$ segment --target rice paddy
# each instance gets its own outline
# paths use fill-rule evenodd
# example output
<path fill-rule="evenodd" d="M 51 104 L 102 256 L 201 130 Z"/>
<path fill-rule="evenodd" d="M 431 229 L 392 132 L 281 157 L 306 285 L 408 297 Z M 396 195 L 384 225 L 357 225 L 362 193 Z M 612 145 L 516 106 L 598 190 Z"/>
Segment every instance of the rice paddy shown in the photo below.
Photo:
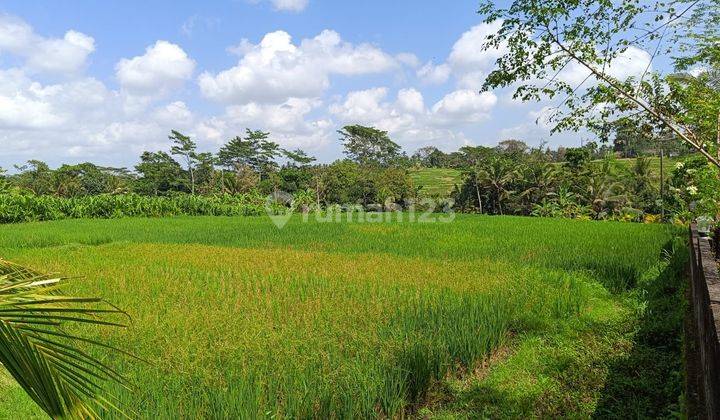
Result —
<path fill-rule="evenodd" d="M 120 392 L 120 400 L 140 418 L 280 418 L 457 417 L 527 415 L 589 416 L 604 409 L 614 365 L 632 353 L 647 304 L 646 286 L 662 281 L 677 284 L 680 275 L 668 269 L 683 254 L 673 245 L 683 231 L 670 226 L 460 215 L 451 223 L 305 223 L 297 216 L 281 231 L 265 217 L 186 217 L 155 219 L 69 220 L 0 226 L 0 256 L 36 269 L 81 277 L 73 285 L 73 293 L 102 296 L 132 314 L 132 326 L 125 330 L 94 330 L 95 337 L 132 351 L 148 364 L 109 354 L 107 360 L 139 387 L 135 393 Z M 0 416 L 42 417 L 22 391 L 9 382 L 0 382 Z"/>

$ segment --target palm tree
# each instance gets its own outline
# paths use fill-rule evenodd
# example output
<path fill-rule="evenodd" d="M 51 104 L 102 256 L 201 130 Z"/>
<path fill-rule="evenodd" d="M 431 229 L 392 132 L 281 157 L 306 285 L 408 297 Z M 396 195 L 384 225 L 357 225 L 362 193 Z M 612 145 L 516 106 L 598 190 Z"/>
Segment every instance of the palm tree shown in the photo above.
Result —
<path fill-rule="evenodd" d="M 651 159 L 644 157 L 637 157 L 630 173 L 631 175 L 630 185 L 635 208 L 649 208 L 653 206 L 658 197 L 657 190 L 653 185 L 652 171 L 651 164 Z"/>
<path fill-rule="evenodd" d="M 544 201 L 553 192 L 559 177 L 557 166 L 549 163 L 540 163 L 538 164 L 524 165 L 519 172 L 520 178 L 524 181 L 525 185 L 519 195 L 522 199 L 526 201 L 525 208 L 532 208 L 532 203 L 539 203 Z"/>
<path fill-rule="evenodd" d="M 624 186 L 619 182 L 615 181 L 610 177 L 599 174 L 593 174 L 588 181 L 587 188 L 585 194 L 585 198 L 595 214 L 596 218 L 601 218 L 600 216 L 608 208 L 613 208 L 617 205 L 621 205 L 623 202 L 627 201 L 627 197 L 624 193 Z"/>
<path fill-rule="evenodd" d="M 497 207 L 501 216 L 503 213 L 503 209 L 502 205 L 503 201 L 507 199 L 513 191 L 508 189 L 517 176 L 517 171 L 511 167 L 512 162 L 508 160 L 500 158 L 494 158 L 481 165 L 476 171 L 476 175 L 477 185 L 485 188 L 489 188 L 495 195 Z"/>
<path fill-rule="evenodd" d="M 74 419 L 99 418 L 99 412 L 111 411 L 127 417 L 105 387 L 109 383 L 115 383 L 127 389 L 132 387 L 123 377 L 109 366 L 80 348 L 80 343 L 127 353 L 96 341 L 65 331 L 65 327 L 73 323 L 112 326 L 124 326 L 111 318 L 126 315 L 124 311 L 105 303 L 100 299 L 65 296 L 58 289 L 65 279 L 42 274 L 0 259 L 0 363 L 43 411 L 53 418 Z"/>

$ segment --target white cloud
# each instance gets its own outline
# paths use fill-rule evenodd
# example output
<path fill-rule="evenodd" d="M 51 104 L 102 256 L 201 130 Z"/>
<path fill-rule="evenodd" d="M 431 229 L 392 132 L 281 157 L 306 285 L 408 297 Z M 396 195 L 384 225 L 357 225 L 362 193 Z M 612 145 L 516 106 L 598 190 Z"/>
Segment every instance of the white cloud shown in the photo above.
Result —
<path fill-rule="evenodd" d="M 8 15 L 0 15 L 0 50 L 15 53 L 19 53 L 25 51 L 30 46 L 37 41 L 39 37 L 35 35 L 31 26 L 21 19 Z"/>
<path fill-rule="evenodd" d="M 418 67 L 420 65 L 420 61 L 416 55 L 408 52 L 403 52 L 405 53 L 400 53 L 395 56 L 396 60 L 401 63 L 412 68 Z"/>
<path fill-rule="evenodd" d="M 426 108 L 422 94 L 414 89 L 400 89 L 394 102 L 387 101 L 388 90 L 384 88 L 367 89 L 348 93 L 343 101 L 331 105 L 328 110 L 339 119 L 341 124 L 362 124 L 375 126 L 390 133 L 393 139 L 410 149 L 432 144 L 439 147 L 450 148 L 472 143 L 462 130 L 462 127 L 486 119 L 498 99 L 491 93 L 479 94 L 475 92 L 460 90 L 448 94 L 430 108 Z"/>
<path fill-rule="evenodd" d="M 419 114 L 425 112 L 424 98 L 420 92 L 414 89 L 401 89 L 398 93 L 397 104 L 399 108 L 407 112 Z"/>
<path fill-rule="evenodd" d="M 453 68 L 456 73 L 463 73 L 481 70 L 486 70 L 490 69 L 498 58 L 505 54 L 506 48 L 501 46 L 501 48 L 485 50 L 482 48 L 486 41 L 487 36 L 497 33 L 502 24 L 499 20 L 490 24 L 482 23 L 473 27 L 464 33 L 457 42 L 453 45 L 452 50 L 448 58 L 448 62 Z"/>
<path fill-rule="evenodd" d="M 575 147 L 581 145 L 581 139 L 586 138 L 591 138 L 592 134 L 583 129 L 578 132 L 572 132 L 550 133 L 554 124 L 550 121 L 551 115 L 555 112 L 555 108 L 548 106 L 542 106 L 527 112 L 524 119 L 520 119 L 516 125 L 509 126 L 501 129 L 497 141 L 509 139 L 519 139 L 531 146 L 538 146 L 544 143 L 547 146 L 555 148 L 561 145 Z"/>
<path fill-rule="evenodd" d="M 258 129 L 269 131 L 272 139 L 284 147 L 291 148 L 301 147 L 310 150 L 316 150 L 329 143 L 333 125 L 329 119 L 319 118 L 310 118 L 309 114 L 323 104 L 318 99 L 296 98 L 291 98 L 280 104 L 263 104 L 253 102 L 241 105 L 232 105 L 227 107 L 223 115 L 210 118 L 199 123 L 195 130 L 204 136 L 215 141 L 218 145 L 223 143 L 232 136 L 244 133 L 245 128 Z"/>
<path fill-rule="evenodd" d="M 651 62 L 651 56 L 648 52 L 636 47 L 631 46 L 612 61 L 608 69 L 608 73 L 612 76 L 620 80 L 624 80 L 630 77 L 641 77 L 645 71 L 652 71 Z"/>
<path fill-rule="evenodd" d="M 18 93 L 13 96 L 0 96 L 0 126 L 12 129 L 25 129 L 52 128 L 61 124 L 64 120 L 58 115 L 54 114 L 51 105 L 38 99 Z"/>
<path fill-rule="evenodd" d="M 298 12 L 302 11 L 306 8 L 308 4 L 308 0 L 270 0 L 276 10 Z"/>
<path fill-rule="evenodd" d="M 184 35 L 188 37 L 192 37 L 196 31 L 201 30 L 205 30 L 214 28 L 220 25 L 220 19 L 211 17 L 201 16 L 196 14 L 191 16 L 181 24 L 180 30 Z"/>
<path fill-rule="evenodd" d="M 175 101 L 156 109 L 153 114 L 154 120 L 163 124 L 166 126 L 174 128 L 175 125 L 181 124 L 184 126 L 190 126 L 194 120 L 194 115 L 183 101 Z"/>
<path fill-rule="evenodd" d="M 433 84 L 444 84 L 453 76 L 456 86 L 461 89 L 478 90 L 480 89 L 487 75 L 492 69 L 497 59 L 507 52 L 507 48 L 502 45 L 498 48 L 486 50 L 482 49 L 488 35 L 495 34 L 501 26 L 501 22 L 483 23 L 475 26 L 463 33 L 459 39 L 455 42 L 447 59 L 444 63 L 436 64 L 431 61 L 427 63 L 416 72 L 417 77 L 424 83 Z"/>
<path fill-rule="evenodd" d="M 130 59 L 124 58 L 119 61 L 116 66 L 116 76 L 122 88 L 131 94 L 143 96 L 156 96 L 165 94 L 174 89 L 182 86 L 184 82 L 192 77 L 195 63 L 178 45 L 161 40 L 147 48 L 144 55 L 134 57 Z"/>
<path fill-rule="evenodd" d="M 417 73 L 417 77 L 421 79 L 424 83 L 435 84 L 442 84 L 446 82 L 449 78 L 451 74 L 452 69 L 449 65 L 444 63 L 439 65 L 435 65 L 431 62 L 427 62 L 422 68 L 418 69 Z"/>
<path fill-rule="evenodd" d="M 365 123 L 374 122 L 380 120 L 388 115 L 387 111 L 379 104 L 387 95 L 387 88 L 374 88 L 365 90 L 349 92 L 346 97 L 344 103 L 331 105 L 329 109 L 332 114 L 340 115 L 344 121 L 356 121 L 360 123 Z"/>
<path fill-rule="evenodd" d="M 0 15 L 0 52 L 6 52 L 16 55 L 25 59 L 25 66 L 34 71 L 67 75 L 75 74 L 84 68 L 88 57 L 95 49 L 93 38 L 82 33 L 72 30 L 67 31 L 62 38 L 47 38 L 36 34 L 31 26 L 21 19 L 8 15 Z"/>
<path fill-rule="evenodd" d="M 338 33 L 326 29 L 314 38 L 302 40 L 299 45 L 293 44 L 291 36 L 287 32 L 279 31 L 266 34 L 258 45 L 254 45 L 246 41 L 241 42 L 240 46 L 233 48 L 234 52 L 243 54 L 238 65 L 214 75 L 207 72 L 200 76 L 199 83 L 202 92 L 208 99 L 231 104 L 240 104 L 249 102 L 270 103 L 280 103 L 292 98 L 311 98 L 321 96 L 330 85 L 330 75 L 337 74 L 350 76 L 385 72 L 396 67 L 397 63 L 395 59 L 376 47 L 369 44 L 355 45 L 342 41 Z"/>
<path fill-rule="evenodd" d="M 301 12 L 308 6 L 309 0 L 247 0 L 248 2 L 256 4 L 260 3 L 264 1 L 268 2 L 272 5 L 273 9 L 277 11 L 292 12 Z"/>
<path fill-rule="evenodd" d="M 79 79 L 62 84 L 46 85 L 33 81 L 20 69 L 0 70 L 0 130 L 7 129 L 51 129 L 61 127 L 65 125 L 93 119 L 100 113 L 112 102 L 112 94 L 97 80 L 90 78 Z M 81 113 L 85 115 L 76 115 Z"/>
<path fill-rule="evenodd" d="M 44 84 L 34 80 L 22 68 L 0 70 L 0 156 L 12 156 L 14 161 L 33 158 L 67 161 L 72 160 L 98 160 L 103 163 L 116 165 L 123 162 L 132 163 L 141 151 L 149 149 L 167 148 L 167 135 L 171 127 L 189 131 L 193 128 L 195 118 L 183 102 L 175 101 L 146 113 L 134 116 L 125 112 L 125 99 L 120 92 L 109 90 L 102 82 L 90 77 L 78 77 L 68 81 L 52 84 Z"/>
<path fill-rule="evenodd" d="M 493 92 L 484 92 L 480 93 L 470 90 L 457 90 L 447 95 L 434 105 L 432 109 L 433 113 L 437 116 L 438 121 L 448 124 L 454 124 L 460 122 L 478 122 L 488 117 L 490 112 L 497 102 L 497 98 Z"/>

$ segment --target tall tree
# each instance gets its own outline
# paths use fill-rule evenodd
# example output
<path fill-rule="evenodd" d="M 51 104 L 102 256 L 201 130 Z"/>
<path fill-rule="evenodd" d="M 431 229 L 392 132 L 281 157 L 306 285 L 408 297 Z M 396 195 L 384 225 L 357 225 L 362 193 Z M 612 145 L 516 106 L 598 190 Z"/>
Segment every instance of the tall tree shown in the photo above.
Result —
<path fill-rule="evenodd" d="M 48 195 L 54 192 L 52 175 L 52 171 L 49 166 L 45 162 L 37 160 L 29 160 L 26 164 L 20 166 L 16 165 L 15 167 L 20 173 L 14 177 L 14 182 L 19 187 L 31 191 L 37 195 Z"/>
<path fill-rule="evenodd" d="M 136 183 L 138 189 L 142 192 L 146 194 L 158 195 L 179 189 L 180 184 L 179 180 L 182 172 L 182 167 L 170 155 L 163 151 L 155 152 L 146 152 L 141 155 L 141 162 L 134 167 L 140 176 Z"/>
<path fill-rule="evenodd" d="M 596 128 L 612 117 L 633 115 L 650 120 L 673 133 L 676 138 L 686 143 L 715 165 L 720 167 L 720 161 L 708 151 L 701 136 L 679 118 L 676 107 L 668 103 L 661 78 L 650 72 L 651 64 L 639 75 L 625 79 L 615 77 L 619 58 L 640 49 L 653 52 L 651 60 L 660 54 L 670 52 L 675 44 L 662 43 L 681 33 L 692 34 L 682 19 L 695 11 L 696 19 L 708 19 L 713 36 L 717 33 L 717 0 L 683 0 L 651 3 L 634 0 L 605 1 L 585 0 L 512 1 L 509 5 L 499 6 L 496 1 L 484 0 L 480 8 L 486 23 L 496 23 L 500 28 L 488 38 L 482 48 L 503 51 L 496 63 L 496 69 L 489 74 L 482 88 L 486 90 L 502 87 L 516 86 L 515 97 L 524 100 L 537 100 L 558 97 L 563 99 L 555 108 L 548 121 L 555 122 L 555 131 L 585 127 Z M 563 72 L 574 66 L 583 69 L 587 75 L 581 83 L 570 83 Z M 715 17 L 706 18 L 708 12 L 713 12 Z"/>
<path fill-rule="evenodd" d="M 478 188 L 478 200 L 480 204 L 480 190 L 484 189 L 488 189 L 494 199 L 496 210 L 500 215 L 504 214 L 503 206 L 503 202 L 509 198 L 513 191 L 509 189 L 516 178 L 518 174 L 515 168 L 515 163 L 507 158 L 499 157 L 494 157 L 485 162 L 480 164 L 476 169 L 475 175 L 476 185 Z"/>
<path fill-rule="evenodd" d="M 359 125 L 346 126 L 338 131 L 345 149 L 344 152 L 349 158 L 363 165 L 387 166 L 397 159 L 401 156 L 401 147 L 390 139 L 387 132 L 379 130 L 373 127 L 367 127 Z"/>
<path fill-rule="evenodd" d="M 477 166 L 491 157 L 497 154 L 496 150 L 492 148 L 483 146 L 464 146 L 459 149 L 459 151 L 461 154 L 461 166 L 468 167 L 466 168 Z"/>
<path fill-rule="evenodd" d="M 316 160 L 316 158 L 311 156 L 307 155 L 307 153 L 300 149 L 296 149 L 292 151 L 282 150 L 283 155 L 288 159 L 288 163 L 292 166 L 304 167 L 310 164 Z"/>
<path fill-rule="evenodd" d="M 211 152 L 202 152 L 195 155 L 196 162 L 195 169 L 195 183 L 201 194 L 210 192 L 213 188 L 215 173 L 215 166 L 216 158 Z"/>
<path fill-rule="evenodd" d="M 258 130 L 247 130 L 247 140 L 255 144 L 257 152 L 252 164 L 255 167 L 262 173 L 268 173 L 278 168 L 278 166 L 274 159 L 278 158 L 281 154 L 281 150 L 278 144 L 268 139 L 270 134 L 271 133 Z"/>
<path fill-rule="evenodd" d="M 77 165 L 70 165 L 64 164 L 52 172 L 53 187 L 56 195 L 67 197 L 86 195 L 93 195 L 123 191 L 128 187 L 132 179 L 126 168 L 101 167 L 89 162 L 85 162 Z"/>
<path fill-rule="evenodd" d="M 226 143 L 220 150 L 218 154 L 218 160 L 222 166 L 234 170 L 244 165 L 249 166 L 258 173 L 262 173 L 277 166 L 275 159 L 280 155 L 280 149 L 278 144 L 269 140 L 269 133 L 258 130 L 254 130 L 246 129 L 246 137 L 244 138 L 237 136 Z"/>
<path fill-rule="evenodd" d="M 525 154 L 529 149 L 528 145 L 524 142 L 520 140 L 514 139 L 507 139 L 499 142 L 497 148 L 501 153 L 514 157 Z"/>
<path fill-rule="evenodd" d="M 173 146 L 171 148 L 171 154 L 177 156 L 181 156 L 185 161 L 190 178 L 190 188 L 191 194 L 195 195 L 195 168 L 198 163 L 198 156 L 196 152 L 197 144 L 189 137 L 175 130 L 171 130 L 171 135 L 167 137 L 173 142 Z"/>
<path fill-rule="evenodd" d="M 433 146 L 426 146 L 419 149 L 412 155 L 412 159 L 418 164 L 425 167 L 440 167 L 444 165 L 445 154 L 437 148 Z"/>

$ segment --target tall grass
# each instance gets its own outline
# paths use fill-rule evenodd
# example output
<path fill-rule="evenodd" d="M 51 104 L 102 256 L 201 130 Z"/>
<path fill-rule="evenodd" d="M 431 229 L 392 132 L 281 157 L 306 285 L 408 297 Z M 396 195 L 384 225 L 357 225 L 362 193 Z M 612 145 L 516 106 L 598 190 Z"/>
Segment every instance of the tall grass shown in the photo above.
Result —
<path fill-rule="evenodd" d="M 134 321 L 129 334 L 104 330 L 101 339 L 130 349 L 151 364 L 135 364 L 121 359 L 109 360 L 140 387 L 139 393 L 121 393 L 121 399 L 143 416 L 159 418 L 335 418 L 402 417 L 427 403 L 446 377 L 471 371 L 518 335 L 533 333 L 543 335 L 568 327 L 592 307 L 613 298 L 600 284 L 613 285 L 628 276 L 646 279 L 674 231 L 655 226 L 515 218 L 461 217 L 451 224 L 368 224 L 302 223 L 298 217 L 280 231 L 267 218 L 206 218 L 78 220 L 0 226 L 0 251 L 6 257 L 43 269 L 85 277 L 76 283 L 77 293 L 103 295 L 132 314 Z"/>
<path fill-rule="evenodd" d="M 85 244 L 100 244 L 115 241 L 127 241 L 141 243 L 198 243 L 224 246 L 262 248 L 270 247 L 320 250 L 345 254 L 381 254 L 437 260 L 470 261 L 489 259 L 566 270 L 587 272 L 614 291 L 625 290 L 632 287 L 643 273 L 654 264 L 671 238 L 684 233 L 684 229 L 668 225 L 623 224 L 618 222 L 594 222 L 538 218 L 531 221 L 526 218 L 467 215 L 458 214 L 452 223 L 412 223 L 406 222 L 372 223 L 319 223 L 312 218 L 305 224 L 300 216 L 294 216 L 281 231 L 265 217 L 181 217 L 169 219 L 72 220 L 64 220 L 40 225 L 34 224 L 0 225 L 0 248 L 32 248 L 76 243 Z"/>

